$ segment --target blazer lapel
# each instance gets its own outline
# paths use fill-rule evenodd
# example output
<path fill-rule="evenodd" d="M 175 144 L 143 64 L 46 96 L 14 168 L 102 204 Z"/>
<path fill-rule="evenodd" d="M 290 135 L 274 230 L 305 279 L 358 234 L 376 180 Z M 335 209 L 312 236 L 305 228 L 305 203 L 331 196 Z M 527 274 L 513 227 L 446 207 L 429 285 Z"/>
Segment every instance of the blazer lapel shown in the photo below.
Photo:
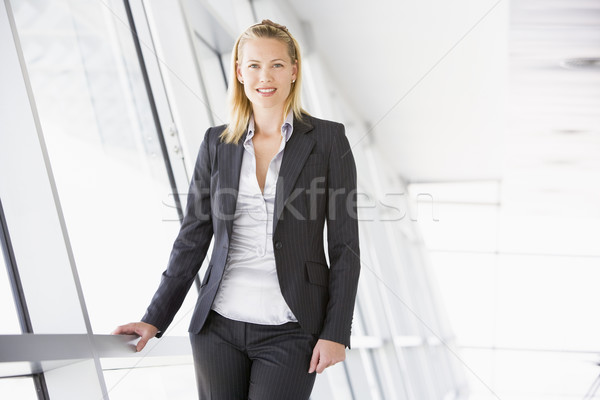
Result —
<path fill-rule="evenodd" d="M 302 122 L 294 118 L 294 126 L 292 135 L 285 146 L 284 153 L 276 187 L 276 194 L 274 207 L 273 230 L 275 232 L 278 220 L 280 218 L 286 203 L 293 189 L 304 164 L 310 153 L 316 141 L 308 133 L 313 130 L 313 126 L 307 122 Z"/>
<path fill-rule="evenodd" d="M 229 238 L 231 237 L 233 222 L 236 206 L 239 188 L 239 182 L 243 153 L 243 143 L 247 134 L 247 130 L 237 144 L 218 143 L 218 170 L 220 175 L 219 180 L 219 185 L 217 193 L 219 203 L 221 204 L 221 218 L 225 220 L 226 230 Z"/>

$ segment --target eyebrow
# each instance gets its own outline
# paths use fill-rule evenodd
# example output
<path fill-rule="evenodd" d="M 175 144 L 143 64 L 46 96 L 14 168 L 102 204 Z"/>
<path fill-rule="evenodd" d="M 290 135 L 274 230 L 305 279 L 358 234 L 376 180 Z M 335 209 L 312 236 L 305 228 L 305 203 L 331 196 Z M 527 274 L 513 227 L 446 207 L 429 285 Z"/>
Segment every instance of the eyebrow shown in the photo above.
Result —
<path fill-rule="evenodd" d="M 283 62 L 287 62 L 285 60 L 281 59 L 274 59 L 269 62 L 272 62 L 279 61 Z M 256 62 L 260 63 L 262 61 L 256 60 L 247 60 L 247 62 Z"/>

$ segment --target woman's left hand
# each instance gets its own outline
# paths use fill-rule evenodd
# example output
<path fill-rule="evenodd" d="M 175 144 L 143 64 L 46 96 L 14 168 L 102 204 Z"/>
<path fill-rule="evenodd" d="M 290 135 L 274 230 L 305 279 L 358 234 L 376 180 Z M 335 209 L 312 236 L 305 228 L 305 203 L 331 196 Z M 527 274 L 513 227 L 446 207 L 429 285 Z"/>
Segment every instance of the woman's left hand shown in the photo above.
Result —
<path fill-rule="evenodd" d="M 315 371 L 320 374 L 328 367 L 329 367 L 345 360 L 345 345 L 332 341 L 321 339 L 319 339 L 313 350 L 312 356 L 308 373 L 312 373 Z"/>

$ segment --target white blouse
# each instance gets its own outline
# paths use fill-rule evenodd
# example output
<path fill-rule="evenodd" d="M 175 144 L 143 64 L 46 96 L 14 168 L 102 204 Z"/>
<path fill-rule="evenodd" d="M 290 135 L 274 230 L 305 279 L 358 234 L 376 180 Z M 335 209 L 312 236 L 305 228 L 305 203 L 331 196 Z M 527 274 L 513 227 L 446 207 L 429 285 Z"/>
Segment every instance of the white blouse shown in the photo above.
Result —
<path fill-rule="evenodd" d="M 268 325 L 277 325 L 297 320 L 282 296 L 277 274 L 272 239 L 273 217 L 277 180 L 285 146 L 293 131 L 293 114 L 290 110 L 281 128 L 282 140 L 278 151 L 271 161 L 268 168 L 263 192 L 261 192 L 256 176 L 256 161 L 252 139 L 254 135 L 254 118 L 250 118 L 247 135 L 243 144 L 244 148 L 239 184 L 239 188 L 227 261 L 221 283 L 212 306 L 213 310 L 230 319 L 245 322 Z"/>

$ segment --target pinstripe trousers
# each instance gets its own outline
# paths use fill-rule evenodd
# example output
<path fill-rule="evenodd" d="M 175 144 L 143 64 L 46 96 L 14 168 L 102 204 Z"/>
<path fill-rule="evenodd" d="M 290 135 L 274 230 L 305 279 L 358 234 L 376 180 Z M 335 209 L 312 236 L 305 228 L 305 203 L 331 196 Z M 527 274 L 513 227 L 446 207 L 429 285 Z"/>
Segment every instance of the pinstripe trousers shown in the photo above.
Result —
<path fill-rule="evenodd" d="M 312 352 L 318 338 L 302 330 L 297 322 L 291 322 L 281 325 L 261 325 L 231 320 L 211 310 L 206 323 L 198 334 L 190 333 L 198 391 L 200 400 L 308 400 L 315 381 L 316 373 L 308 374 Z"/>

